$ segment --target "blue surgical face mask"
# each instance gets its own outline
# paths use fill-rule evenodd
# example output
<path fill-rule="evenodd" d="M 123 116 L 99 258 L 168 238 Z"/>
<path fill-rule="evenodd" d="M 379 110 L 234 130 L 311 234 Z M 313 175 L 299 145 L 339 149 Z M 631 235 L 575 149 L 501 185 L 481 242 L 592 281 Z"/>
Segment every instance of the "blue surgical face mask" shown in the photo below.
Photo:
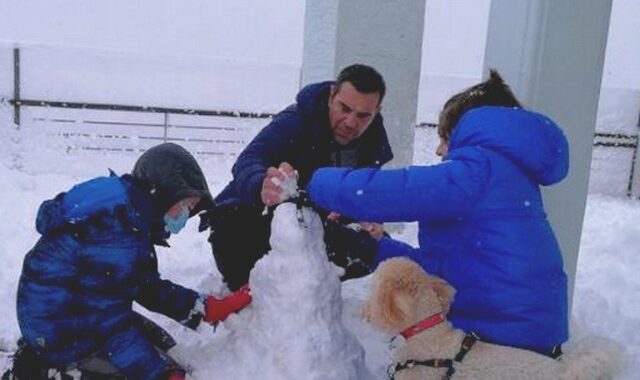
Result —
<path fill-rule="evenodd" d="M 172 234 L 176 234 L 180 232 L 185 226 L 189 217 L 189 210 L 187 206 L 181 204 L 181 209 L 179 214 L 175 217 L 172 217 L 167 214 L 165 214 L 163 219 L 165 223 L 165 230 Z"/>

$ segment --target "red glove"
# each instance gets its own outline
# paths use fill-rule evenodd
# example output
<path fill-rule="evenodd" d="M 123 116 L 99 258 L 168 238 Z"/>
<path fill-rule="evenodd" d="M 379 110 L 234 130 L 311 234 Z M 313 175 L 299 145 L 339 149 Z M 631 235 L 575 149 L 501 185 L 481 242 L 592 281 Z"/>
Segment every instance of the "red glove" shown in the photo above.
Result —
<path fill-rule="evenodd" d="M 250 303 L 252 299 L 249 286 L 247 284 L 235 292 L 228 295 L 221 299 L 218 299 L 213 296 L 208 296 L 205 301 L 205 312 L 204 321 L 211 323 L 216 323 L 225 320 L 229 315 L 242 309 Z"/>
<path fill-rule="evenodd" d="M 168 375 L 167 380 L 186 380 L 185 375 L 179 372 L 172 372 Z"/>

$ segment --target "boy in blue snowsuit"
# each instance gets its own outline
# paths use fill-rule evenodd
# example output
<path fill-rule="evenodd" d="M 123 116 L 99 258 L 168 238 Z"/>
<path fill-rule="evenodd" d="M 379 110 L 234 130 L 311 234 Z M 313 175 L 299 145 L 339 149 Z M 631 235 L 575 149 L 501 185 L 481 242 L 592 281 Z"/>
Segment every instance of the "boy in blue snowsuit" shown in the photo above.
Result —
<path fill-rule="evenodd" d="M 131 175 L 99 177 L 79 184 L 40 205 L 35 226 L 41 237 L 25 258 L 17 295 L 17 311 L 22 338 L 12 371 L 15 379 L 48 379 L 47 368 L 83 368 L 89 361 L 107 363 L 104 373 L 117 378 L 124 376 L 129 380 L 183 379 L 185 371 L 163 351 L 175 345 L 169 334 L 131 309 L 134 301 L 148 309 L 165 315 L 193 329 L 202 319 L 213 324 L 250 303 L 250 295 L 246 289 L 220 300 L 162 279 L 158 271 L 154 244 L 167 246 L 166 239 L 182 229 L 190 216 L 211 205 L 212 201 L 203 173 L 194 158 L 181 146 L 167 142 L 149 149 L 137 161 Z"/>
<path fill-rule="evenodd" d="M 308 186 L 308 195 L 318 205 L 356 218 L 380 222 L 419 221 L 419 249 L 386 237 L 380 238 L 374 265 L 390 257 L 405 256 L 415 260 L 428 272 L 447 280 L 458 291 L 448 316 L 454 326 L 468 332 L 476 332 L 483 340 L 551 355 L 568 338 L 567 285 L 560 250 L 543 208 L 540 186 L 557 183 L 566 176 L 569 164 L 567 140 L 556 124 L 544 115 L 524 110 L 497 73 L 493 71 L 489 79 L 454 96 L 444 106 L 438 127 L 441 143 L 436 152 L 444 158 L 440 165 L 416 166 L 395 170 L 325 168 L 316 171 Z"/>

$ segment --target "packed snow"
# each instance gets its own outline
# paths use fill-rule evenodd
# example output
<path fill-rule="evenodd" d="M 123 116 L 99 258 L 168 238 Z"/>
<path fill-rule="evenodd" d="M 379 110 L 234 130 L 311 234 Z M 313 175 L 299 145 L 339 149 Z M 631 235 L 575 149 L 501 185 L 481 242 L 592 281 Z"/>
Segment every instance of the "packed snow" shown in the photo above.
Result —
<path fill-rule="evenodd" d="M 257 263 L 251 274 L 250 281 L 253 296 L 252 307 L 227 322 L 226 327 L 232 332 L 211 351 L 211 361 L 202 369 L 194 370 L 194 375 L 201 374 L 203 379 L 214 373 L 221 378 L 255 379 L 259 378 L 274 379 L 360 379 L 371 378 L 367 373 L 364 350 L 353 334 L 347 330 L 342 321 L 343 304 L 338 276 L 341 271 L 327 260 L 322 234 L 322 224 L 317 214 L 307 208 L 301 210 L 301 222 L 298 221 L 296 204 L 284 203 L 275 210 L 270 253 Z M 242 363 L 237 366 L 224 366 L 228 362 Z M 239 356 L 229 357 L 230 353 L 243 353 Z"/>

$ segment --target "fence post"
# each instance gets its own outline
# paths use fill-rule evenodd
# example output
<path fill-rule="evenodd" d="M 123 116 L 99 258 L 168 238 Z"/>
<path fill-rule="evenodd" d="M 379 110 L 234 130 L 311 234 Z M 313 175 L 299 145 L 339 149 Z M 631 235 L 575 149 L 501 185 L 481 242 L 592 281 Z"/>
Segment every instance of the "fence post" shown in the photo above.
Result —
<path fill-rule="evenodd" d="M 14 123 L 19 126 L 20 124 L 20 107 L 21 103 L 20 94 L 20 48 L 13 48 L 14 73 Z"/>
<path fill-rule="evenodd" d="M 640 136 L 636 136 L 635 140 L 635 144 L 632 156 L 631 163 L 630 173 L 627 190 L 627 197 L 632 198 L 633 196 L 634 182 L 636 162 L 638 157 L 638 150 L 639 150 L 638 146 L 640 143 Z"/>
<path fill-rule="evenodd" d="M 166 143 L 167 143 L 168 131 L 168 112 L 164 112 L 164 123 L 163 142 Z"/>
<path fill-rule="evenodd" d="M 637 165 L 637 161 L 639 157 L 640 145 L 640 109 L 639 112 L 637 126 L 635 144 L 633 155 L 632 154 L 631 171 L 628 189 L 627 194 L 629 198 L 633 198 L 634 194 L 634 190 L 636 190 L 636 199 L 640 199 L 640 189 L 637 189 L 634 183 L 637 179 L 636 178 L 640 174 L 639 166 Z M 636 173 L 637 170 L 639 173 Z"/>

